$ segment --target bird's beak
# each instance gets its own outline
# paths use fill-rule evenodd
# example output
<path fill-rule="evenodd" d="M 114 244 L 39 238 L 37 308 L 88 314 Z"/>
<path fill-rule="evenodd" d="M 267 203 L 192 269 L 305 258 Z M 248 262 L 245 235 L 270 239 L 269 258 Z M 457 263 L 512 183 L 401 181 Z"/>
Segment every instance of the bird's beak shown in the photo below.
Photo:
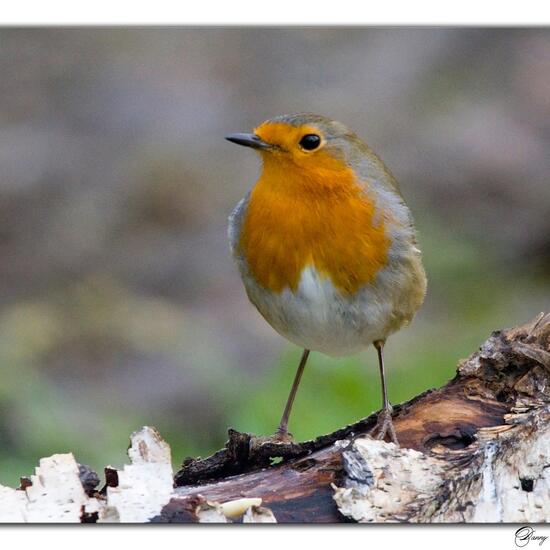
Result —
<path fill-rule="evenodd" d="M 266 150 L 274 147 L 270 144 L 263 141 L 260 137 L 255 134 L 247 133 L 235 133 L 229 135 L 224 138 L 229 141 L 241 145 L 252 148 L 262 150 Z"/>

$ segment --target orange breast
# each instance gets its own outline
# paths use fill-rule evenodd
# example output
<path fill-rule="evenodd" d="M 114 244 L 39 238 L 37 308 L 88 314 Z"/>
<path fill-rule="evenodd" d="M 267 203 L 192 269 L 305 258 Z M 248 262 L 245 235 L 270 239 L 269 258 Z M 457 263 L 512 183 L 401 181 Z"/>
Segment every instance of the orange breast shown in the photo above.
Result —
<path fill-rule="evenodd" d="M 251 273 L 260 285 L 272 291 L 279 292 L 286 288 L 296 291 L 303 268 L 312 266 L 320 273 L 329 278 L 336 287 L 345 294 L 352 294 L 365 284 L 372 282 L 377 272 L 387 264 L 390 241 L 386 233 L 382 217 L 374 223 L 374 206 L 356 182 L 353 171 L 345 166 L 335 174 L 334 165 L 323 166 L 318 160 L 315 170 L 301 171 L 295 164 L 289 165 L 278 160 L 265 159 L 263 174 L 252 191 L 239 242 L 240 251 L 246 259 Z"/>

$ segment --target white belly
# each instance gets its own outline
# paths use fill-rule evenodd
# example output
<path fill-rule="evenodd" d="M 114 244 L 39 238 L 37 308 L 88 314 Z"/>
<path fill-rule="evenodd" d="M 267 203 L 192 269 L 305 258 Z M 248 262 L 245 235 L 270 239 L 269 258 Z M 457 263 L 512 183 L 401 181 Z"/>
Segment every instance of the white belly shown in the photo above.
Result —
<path fill-rule="evenodd" d="M 343 295 L 333 285 L 330 279 L 319 275 L 313 267 L 307 267 L 302 272 L 298 288 L 295 293 L 287 289 L 279 293 L 268 291 L 258 286 L 246 273 L 243 278 L 249 298 L 268 322 L 282 335 L 300 347 L 325 353 L 334 356 L 353 354 L 367 347 L 377 340 L 384 340 L 392 332 L 410 320 L 414 312 L 404 315 L 395 307 L 407 282 L 405 276 L 385 270 L 381 271 L 372 285 L 368 285 L 351 297 Z"/>

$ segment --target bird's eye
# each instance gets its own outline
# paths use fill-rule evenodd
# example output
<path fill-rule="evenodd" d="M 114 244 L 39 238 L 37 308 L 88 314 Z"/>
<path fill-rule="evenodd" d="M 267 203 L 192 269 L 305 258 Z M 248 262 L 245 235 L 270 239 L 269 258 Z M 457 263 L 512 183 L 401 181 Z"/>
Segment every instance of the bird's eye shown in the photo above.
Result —
<path fill-rule="evenodd" d="M 309 151 L 313 150 L 319 147 L 321 140 L 320 136 L 313 134 L 307 134 L 302 137 L 299 143 L 302 149 Z"/>

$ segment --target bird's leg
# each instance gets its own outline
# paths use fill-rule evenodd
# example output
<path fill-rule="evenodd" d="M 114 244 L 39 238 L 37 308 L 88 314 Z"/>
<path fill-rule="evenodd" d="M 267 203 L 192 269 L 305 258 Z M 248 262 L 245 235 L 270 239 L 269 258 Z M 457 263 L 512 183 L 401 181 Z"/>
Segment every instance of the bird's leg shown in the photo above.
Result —
<path fill-rule="evenodd" d="M 288 431 L 288 423 L 290 414 L 297 391 L 310 351 L 309 349 L 304 349 L 287 401 L 279 426 L 275 435 L 279 439 L 285 441 L 292 440 L 292 436 Z"/>
<path fill-rule="evenodd" d="M 250 445 L 252 449 L 256 449 L 268 444 L 286 444 L 294 442 L 292 434 L 288 432 L 288 423 L 290 414 L 297 391 L 301 379 L 310 351 L 309 349 L 304 349 L 284 410 L 278 429 L 272 436 L 253 436 Z"/>
<path fill-rule="evenodd" d="M 385 374 L 383 352 L 383 348 L 385 341 L 379 340 L 372 343 L 377 350 L 381 382 L 383 403 L 383 407 L 378 416 L 377 424 L 368 434 L 377 439 L 383 440 L 387 434 L 389 434 L 391 441 L 397 445 L 399 445 L 392 420 L 392 415 L 393 409 L 387 397 L 387 392 L 385 378 Z"/>

